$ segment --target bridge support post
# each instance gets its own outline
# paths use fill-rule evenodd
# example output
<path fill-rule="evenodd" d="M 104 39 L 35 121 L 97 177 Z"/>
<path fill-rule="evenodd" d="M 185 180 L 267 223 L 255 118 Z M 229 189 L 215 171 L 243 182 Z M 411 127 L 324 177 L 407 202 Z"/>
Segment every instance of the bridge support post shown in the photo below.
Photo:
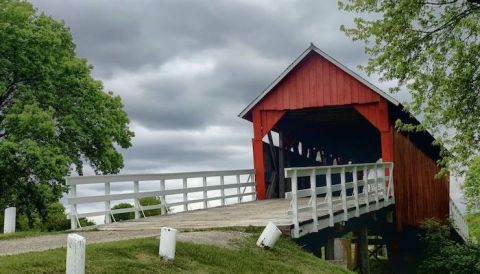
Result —
<path fill-rule="evenodd" d="M 368 235 L 367 226 L 363 223 L 359 229 L 358 229 L 357 233 L 358 239 L 357 243 L 359 251 L 358 252 L 359 257 L 357 261 L 358 265 L 357 266 L 360 271 L 360 273 L 365 274 L 369 274 L 370 272 L 369 262 L 368 245 Z"/>
<path fill-rule="evenodd" d="M 325 260 L 334 260 L 335 252 L 334 253 L 335 239 L 335 234 L 333 228 L 331 228 L 327 236 L 327 239 L 325 247 Z"/>

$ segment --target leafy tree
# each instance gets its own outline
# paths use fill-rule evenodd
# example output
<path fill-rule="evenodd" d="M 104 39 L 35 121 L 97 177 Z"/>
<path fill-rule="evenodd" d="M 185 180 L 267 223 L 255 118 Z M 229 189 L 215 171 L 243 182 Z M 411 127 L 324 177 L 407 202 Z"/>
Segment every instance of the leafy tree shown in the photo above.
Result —
<path fill-rule="evenodd" d="M 101 82 L 91 77 L 92 67 L 85 59 L 76 57 L 75 48 L 69 29 L 65 24 L 37 11 L 30 3 L 18 0 L 0 0 L 0 208 L 15 204 L 20 214 L 26 214 L 33 226 L 33 215 L 38 214 L 44 221 L 47 217 L 47 205 L 57 202 L 65 190 L 64 177 L 74 170 L 81 175 L 84 163 L 88 163 L 99 174 L 117 173 L 123 166 L 123 158 L 117 149 L 130 147 L 133 133 L 128 126 L 128 118 L 123 109 L 121 99 L 110 92 L 105 92 Z"/>
<path fill-rule="evenodd" d="M 470 211 L 475 211 L 480 210 L 480 156 L 477 156 L 471 163 L 467 172 L 466 171 L 465 180 L 463 186 L 463 190 L 464 196 L 467 202 L 467 209 Z"/>
<path fill-rule="evenodd" d="M 425 256 L 419 268 L 419 273 L 435 273 L 439 274 L 460 273 L 480 273 L 480 245 L 469 242 L 465 244 L 459 244 L 452 239 L 450 234 L 452 230 L 448 224 L 443 224 L 435 220 L 428 220 L 423 226 L 425 232 L 422 238 L 426 246 Z"/>
<path fill-rule="evenodd" d="M 381 79 L 398 81 L 398 85 L 390 91 L 397 92 L 404 87 L 410 92 L 412 99 L 407 108 L 415 114 L 423 117 L 422 125 L 418 126 L 397 123 L 399 128 L 405 130 L 428 130 L 437 137 L 437 143 L 443 148 L 447 148 L 449 152 L 443 151 L 443 159 L 440 163 L 461 172 L 479 152 L 480 146 L 480 0 L 400 0 L 396 1 L 380 0 L 375 1 L 351 0 L 339 2 L 339 7 L 346 11 L 360 13 L 360 17 L 355 18 L 355 27 L 348 28 L 342 25 L 341 29 L 354 40 L 359 40 L 366 43 L 365 51 L 370 57 L 368 64 L 362 68 L 369 74 L 376 72 L 381 75 Z"/>
<path fill-rule="evenodd" d="M 116 221 L 120 221 L 134 219 L 135 217 L 135 213 L 133 212 L 127 212 L 123 213 L 119 213 L 113 214 L 114 217 Z M 133 208 L 134 207 L 132 204 L 126 203 L 121 203 L 116 205 L 111 208 L 112 210 L 119 209 Z"/>

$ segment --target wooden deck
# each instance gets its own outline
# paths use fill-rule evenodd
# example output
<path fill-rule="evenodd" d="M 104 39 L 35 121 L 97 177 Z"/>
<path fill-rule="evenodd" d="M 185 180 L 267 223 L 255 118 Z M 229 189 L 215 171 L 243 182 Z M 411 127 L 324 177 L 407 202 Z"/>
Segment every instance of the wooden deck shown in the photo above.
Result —
<path fill-rule="evenodd" d="M 289 206 L 289 201 L 284 199 L 272 199 L 268 200 L 262 200 L 219 207 L 182 212 L 172 214 L 149 217 L 136 220 L 107 224 L 99 226 L 99 230 L 140 230 L 159 229 L 165 226 L 172 227 L 181 230 L 229 227 L 245 227 L 250 226 L 263 227 L 270 221 L 274 222 L 277 226 L 283 230 L 288 230 L 293 223 L 291 217 L 287 213 Z"/>
<path fill-rule="evenodd" d="M 292 216 L 287 214 L 290 207 L 290 202 L 285 199 L 271 199 L 269 200 L 259 200 L 251 202 L 212 208 L 195 210 L 151 217 L 128 221 L 112 223 L 99 226 L 98 229 L 103 230 L 114 230 L 118 231 L 131 230 L 146 230 L 159 229 L 165 226 L 183 230 L 201 229 L 231 227 L 264 227 L 270 220 L 279 227 L 285 235 L 291 236 L 292 230 L 294 226 Z M 300 228 L 310 226 L 313 222 L 311 214 L 303 213 L 299 215 Z M 328 227 L 329 212 L 326 209 L 321 211 L 318 217 L 320 223 L 325 223 L 324 227 Z M 339 220 L 343 219 L 343 212 L 341 203 L 335 203 L 334 218 Z M 349 203 L 349 219 L 355 218 L 355 203 Z M 304 198 L 299 200 L 299 205 L 303 206 L 307 206 L 309 199 Z M 360 215 L 368 212 L 362 199 L 362 205 L 360 209 Z M 376 210 L 376 201 L 370 200 L 370 211 Z M 378 205 L 382 208 L 386 206 L 381 198 Z M 319 204 L 324 200 L 324 198 L 319 198 Z"/>

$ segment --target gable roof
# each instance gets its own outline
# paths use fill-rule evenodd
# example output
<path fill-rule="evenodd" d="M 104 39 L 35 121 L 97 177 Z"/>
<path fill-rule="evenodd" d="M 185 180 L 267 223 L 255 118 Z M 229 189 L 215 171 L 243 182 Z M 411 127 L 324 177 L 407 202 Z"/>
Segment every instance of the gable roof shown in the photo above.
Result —
<path fill-rule="evenodd" d="M 396 106 L 400 106 L 400 102 L 395 99 L 383 91 L 342 64 L 333 58 L 323 51 L 318 48 L 312 43 L 300 56 L 296 58 L 294 62 L 287 67 L 285 71 L 284 71 L 253 101 L 241 112 L 238 116 L 245 119 L 248 114 L 253 108 L 258 103 L 273 89 L 299 64 L 303 60 L 304 60 L 309 53 L 314 52 L 327 60 L 342 70 L 346 73 L 362 83 L 384 98 L 391 103 Z"/>

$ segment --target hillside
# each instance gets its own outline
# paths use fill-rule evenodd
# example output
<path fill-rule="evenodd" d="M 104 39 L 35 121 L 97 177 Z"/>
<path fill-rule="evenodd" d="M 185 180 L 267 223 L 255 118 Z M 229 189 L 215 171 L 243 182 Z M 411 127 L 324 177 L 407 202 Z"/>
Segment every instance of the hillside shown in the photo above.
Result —
<path fill-rule="evenodd" d="M 262 250 L 254 245 L 258 234 L 251 234 L 247 237 L 232 243 L 231 247 L 223 247 L 185 242 L 177 242 L 177 257 L 174 263 L 165 263 L 158 256 L 158 238 L 146 238 L 98 244 L 91 244 L 87 246 L 86 263 L 86 273 L 221 273 L 350 273 L 350 272 L 326 262 L 304 251 L 293 242 L 287 239 L 281 239 L 273 250 Z M 47 251 L 26 253 L 25 254 L 0 257 L 0 273 L 65 273 L 65 248 L 59 248 Z"/>

